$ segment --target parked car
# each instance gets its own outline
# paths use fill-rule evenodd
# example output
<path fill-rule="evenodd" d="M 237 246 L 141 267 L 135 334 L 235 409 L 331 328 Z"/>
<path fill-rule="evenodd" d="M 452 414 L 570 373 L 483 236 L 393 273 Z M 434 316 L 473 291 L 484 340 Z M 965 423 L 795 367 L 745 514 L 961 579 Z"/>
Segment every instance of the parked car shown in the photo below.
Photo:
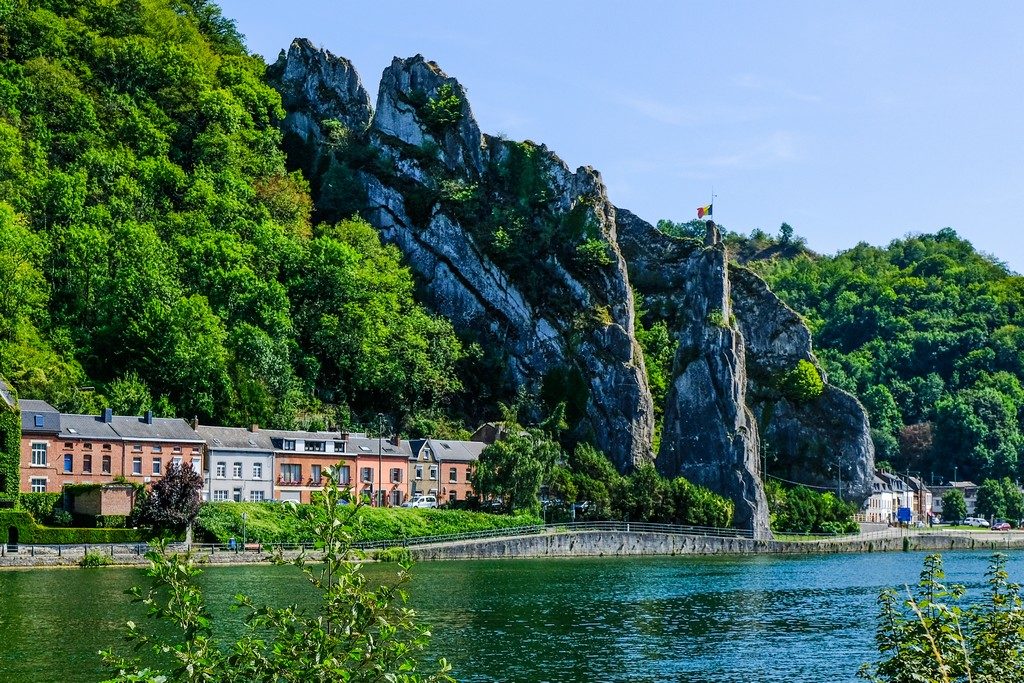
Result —
<path fill-rule="evenodd" d="M 986 519 L 982 518 L 974 517 L 969 517 L 963 520 L 963 524 L 969 526 L 983 528 L 989 527 L 989 523 Z"/>
<path fill-rule="evenodd" d="M 1008 522 L 1000 520 L 996 520 L 991 526 L 991 530 L 998 531 L 1008 531 L 1011 529 L 1011 525 Z"/>
<path fill-rule="evenodd" d="M 403 503 L 401 507 L 410 508 L 438 508 L 436 496 L 432 495 L 423 495 L 421 496 L 415 496 L 414 498 Z"/>

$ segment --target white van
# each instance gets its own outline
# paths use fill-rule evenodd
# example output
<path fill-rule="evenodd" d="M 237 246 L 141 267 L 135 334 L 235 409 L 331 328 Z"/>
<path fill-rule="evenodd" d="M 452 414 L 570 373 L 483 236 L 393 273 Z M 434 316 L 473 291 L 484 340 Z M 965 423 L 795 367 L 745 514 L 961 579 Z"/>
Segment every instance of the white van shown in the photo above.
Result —
<path fill-rule="evenodd" d="M 432 495 L 417 495 L 414 498 L 403 503 L 401 507 L 410 508 L 437 508 L 437 503 L 436 496 Z"/>

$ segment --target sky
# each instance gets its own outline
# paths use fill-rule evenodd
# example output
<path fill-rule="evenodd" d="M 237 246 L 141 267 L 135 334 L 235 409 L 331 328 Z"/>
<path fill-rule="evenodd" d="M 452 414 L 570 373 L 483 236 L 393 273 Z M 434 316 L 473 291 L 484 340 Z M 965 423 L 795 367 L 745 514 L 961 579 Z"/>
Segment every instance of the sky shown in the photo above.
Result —
<path fill-rule="evenodd" d="M 648 220 L 689 220 L 715 193 L 714 218 L 728 229 L 746 233 L 757 227 L 774 234 L 785 220 L 817 252 L 834 253 L 863 241 L 881 246 L 901 236 L 949 227 L 1017 272 L 1024 272 L 1024 240 L 1018 239 L 1024 204 L 1024 2 L 697 2 L 525 0 L 510 3 L 433 0 L 429 2 L 294 0 L 220 0 L 225 16 L 235 19 L 251 50 L 271 61 L 298 36 L 352 61 L 374 101 L 381 72 L 394 58 L 423 54 L 464 85 L 482 131 L 544 143 L 573 167 L 588 165 L 600 170 L 612 202 Z"/>

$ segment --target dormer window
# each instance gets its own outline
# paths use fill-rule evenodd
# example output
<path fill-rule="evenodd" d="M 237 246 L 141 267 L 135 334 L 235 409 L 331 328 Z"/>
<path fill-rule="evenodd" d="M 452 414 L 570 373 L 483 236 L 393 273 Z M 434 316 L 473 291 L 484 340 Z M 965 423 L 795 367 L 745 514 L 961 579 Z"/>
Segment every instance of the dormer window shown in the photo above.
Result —
<path fill-rule="evenodd" d="M 288 450 L 293 451 L 297 448 L 294 440 L 285 439 L 283 442 L 283 450 Z"/>
<path fill-rule="evenodd" d="M 44 416 L 37 413 L 34 417 L 34 423 L 35 427 L 40 428 L 44 426 Z"/>

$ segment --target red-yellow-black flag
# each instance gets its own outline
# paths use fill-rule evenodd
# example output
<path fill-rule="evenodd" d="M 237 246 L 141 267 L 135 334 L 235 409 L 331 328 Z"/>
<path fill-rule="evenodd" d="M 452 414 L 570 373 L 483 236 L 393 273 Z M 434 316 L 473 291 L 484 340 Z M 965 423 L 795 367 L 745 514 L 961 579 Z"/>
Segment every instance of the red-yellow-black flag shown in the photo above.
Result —
<path fill-rule="evenodd" d="M 703 217 L 712 215 L 712 211 L 713 205 L 709 204 L 698 208 L 697 213 L 698 219 Z"/>

